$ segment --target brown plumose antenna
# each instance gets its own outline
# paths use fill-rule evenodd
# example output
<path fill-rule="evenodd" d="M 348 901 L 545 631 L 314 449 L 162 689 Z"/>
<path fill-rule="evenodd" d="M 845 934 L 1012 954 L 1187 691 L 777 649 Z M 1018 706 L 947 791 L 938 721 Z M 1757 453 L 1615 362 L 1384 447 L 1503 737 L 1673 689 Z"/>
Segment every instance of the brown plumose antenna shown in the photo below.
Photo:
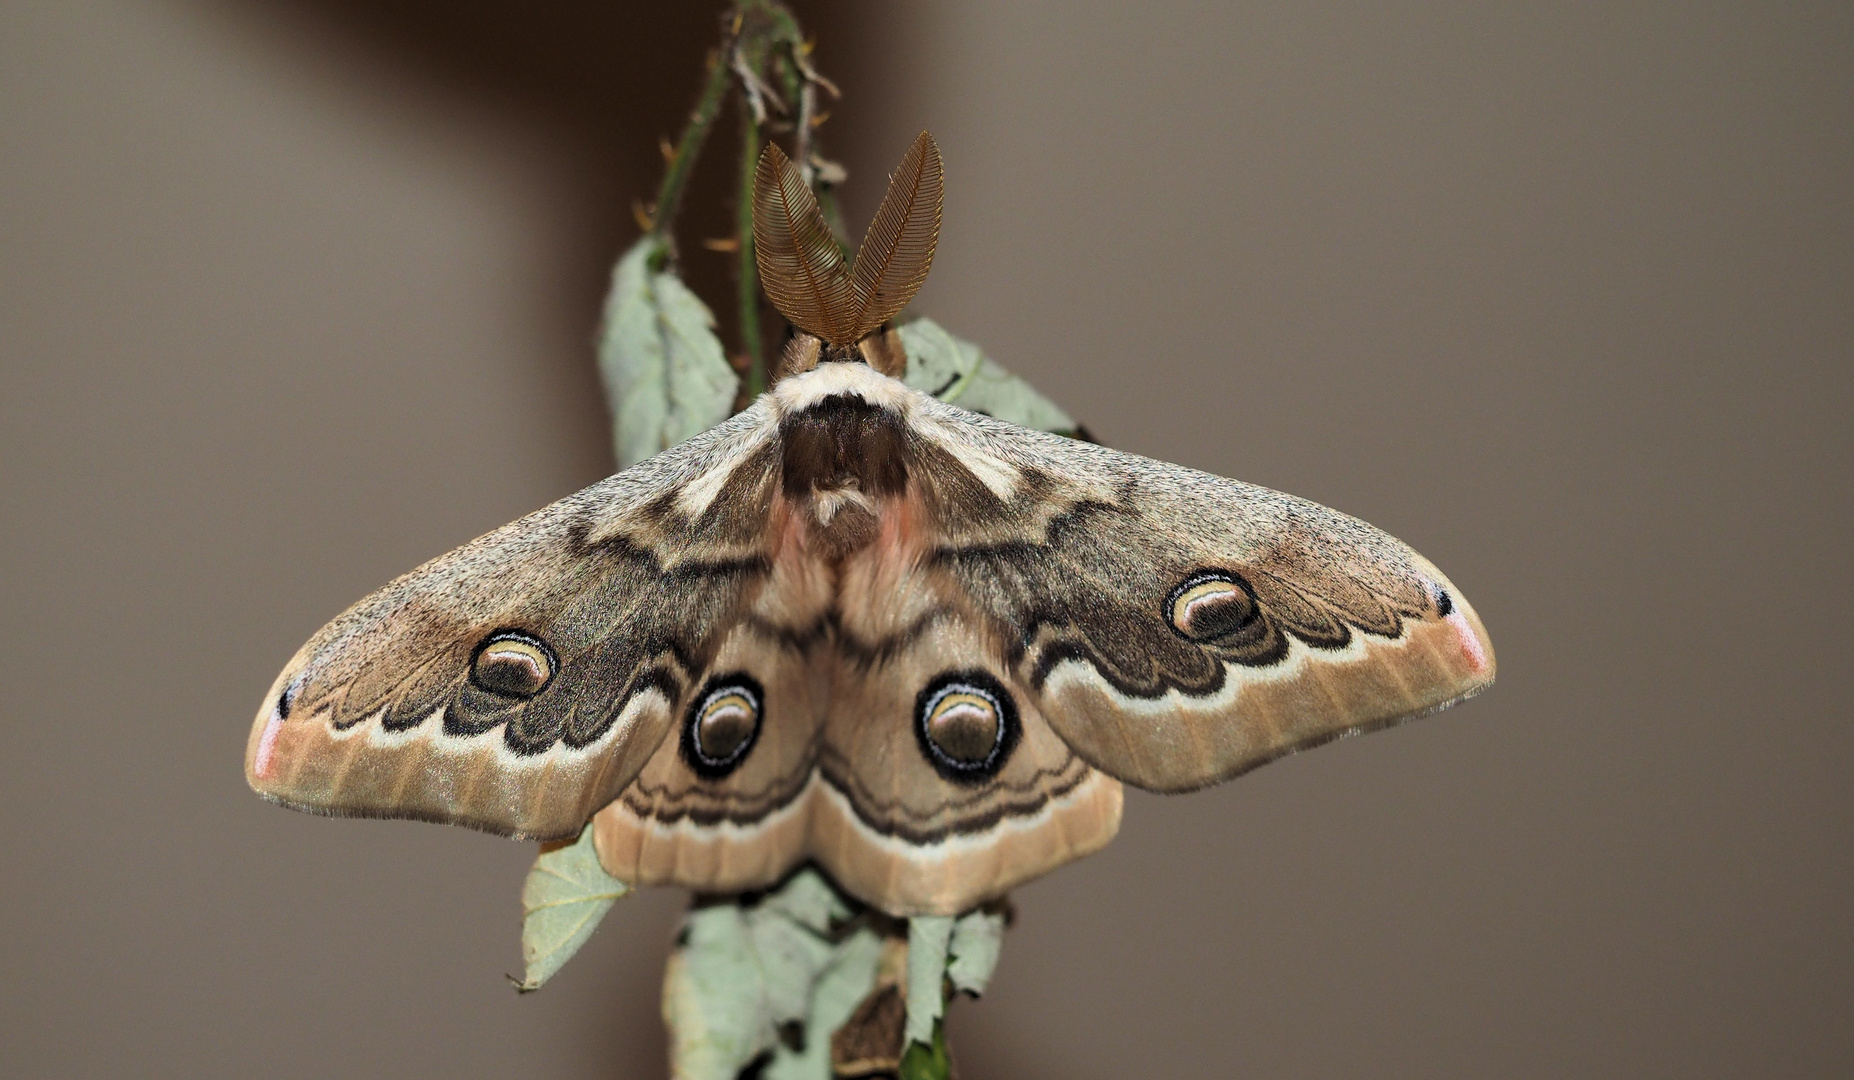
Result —
<path fill-rule="evenodd" d="M 943 196 L 943 168 L 937 145 L 925 130 L 914 141 L 893 175 L 888 189 L 857 254 L 853 268 L 848 266 L 803 176 L 776 144 L 768 144 L 759 159 L 755 177 L 753 225 L 756 261 L 767 297 L 790 323 L 838 349 L 846 349 L 874 333 L 909 302 L 927 278 L 937 242 Z"/>
<path fill-rule="evenodd" d="M 793 325 L 832 344 L 852 345 L 856 303 L 843 253 L 802 175 L 776 144 L 768 143 L 758 160 L 754 189 L 753 224 L 755 257 L 764 290 L 775 307 Z"/>

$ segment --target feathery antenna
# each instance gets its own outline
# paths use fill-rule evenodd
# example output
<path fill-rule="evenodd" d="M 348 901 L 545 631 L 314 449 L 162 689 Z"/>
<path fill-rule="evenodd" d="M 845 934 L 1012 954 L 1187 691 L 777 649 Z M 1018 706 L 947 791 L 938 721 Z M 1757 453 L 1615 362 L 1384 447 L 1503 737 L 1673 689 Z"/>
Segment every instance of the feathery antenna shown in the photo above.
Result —
<path fill-rule="evenodd" d="M 858 301 L 855 336 L 858 341 L 894 317 L 913 298 L 927 277 L 934 256 L 941 219 L 943 194 L 943 165 L 937 146 L 928 131 L 920 132 L 891 178 L 888 189 L 858 251 L 850 279 Z"/>
<path fill-rule="evenodd" d="M 764 289 L 775 307 L 795 326 L 837 347 L 849 347 L 878 330 L 911 300 L 928 276 L 936 246 L 943 202 L 943 165 L 932 135 L 923 131 L 914 141 L 895 173 L 852 266 L 848 266 L 805 179 L 778 146 L 768 143 L 758 162 L 753 196 L 755 256 Z"/>
<path fill-rule="evenodd" d="M 762 284 L 771 302 L 793 325 L 832 344 L 847 345 L 855 343 L 855 298 L 844 256 L 804 178 L 778 146 L 768 142 L 757 164 L 753 199 L 754 252 Z"/>

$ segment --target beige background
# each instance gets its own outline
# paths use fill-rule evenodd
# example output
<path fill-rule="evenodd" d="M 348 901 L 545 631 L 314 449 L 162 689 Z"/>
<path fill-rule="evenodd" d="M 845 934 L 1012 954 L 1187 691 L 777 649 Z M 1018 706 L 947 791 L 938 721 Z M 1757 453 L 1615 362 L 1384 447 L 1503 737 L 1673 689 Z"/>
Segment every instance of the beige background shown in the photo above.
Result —
<path fill-rule="evenodd" d="M 1111 849 L 1024 889 L 993 994 L 953 1015 L 965 1077 L 1816 1077 L 1854 1073 L 1848 546 L 1854 319 L 1854 16 L 1846 4 L 1338 7 L 1134 3 L 870 5 L 844 1 L 803 8 L 848 96 L 826 133 L 852 170 L 855 221 L 912 133 L 930 126 L 948 159 L 946 233 L 922 309 L 1037 382 L 1114 445 L 1289 490 L 1358 514 L 1417 545 L 1471 596 L 1497 640 L 1503 678 L 1491 695 L 1425 723 L 1319 750 L 1197 796 L 1134 796 Z M 610 261 L 635 235 L 628 206 L 655 184 L 657 134 L 677 128 L 713 27 L 706 5 L 405 0 L 14 0 L 0 7 L 0 400 L 5 490 L 1 1061 L 10 1077 L 660 1076 L 657 982 L 683 897 L 659 890 L 626 902 L 553 986 L 517 999 L 517 890 L 532 849 L 451 828 L 311 819 L 259 803 L 238 775 L 247 721 L 278 666 L 327 617 L 396 573 L 604 474 L 610 464 L 589 342 Z M 719 258 L 694 249 L 701 222 L 686 232 L 697 285 L 722 287 Z M 700 199 L 728 184 L 723 146 Z"/>

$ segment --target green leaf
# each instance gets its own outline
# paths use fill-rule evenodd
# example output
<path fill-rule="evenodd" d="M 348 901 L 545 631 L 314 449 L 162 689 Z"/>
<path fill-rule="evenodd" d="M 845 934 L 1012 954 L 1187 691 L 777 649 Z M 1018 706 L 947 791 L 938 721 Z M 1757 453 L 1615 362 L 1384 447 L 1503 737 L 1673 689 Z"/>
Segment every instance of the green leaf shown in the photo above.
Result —
<path fill-rule="evenodd" d="M 607 874 L 599 863 L 592 842 L 592 829 L 588 826 L 574 843 L 542 852 L 528 874 L 522 892 L 523 917 L 522 942 L 525 975 L 518 988 L 525 992 L 539 988 L 587 941 L 614 902 L 630 892 L 630 886 Z"/>
<path fill-rule="evenodd" d="M 599 365 L 614 418 L 614 448 L 619 468 L 626 468 L 729 417 L 739 380 L 728 364 L 709 309 L 671 272 L 649 268 L 656 241 L 645 237 L 618 261 L 605 307 L 599 350 Z"/>
<path fill-rule="evenodd" d="M 949 981 L 953 989 L 979 994 L 995 969 L 1001 947 L 1004 924 L 1003 912 L 990 912 L 980 909 L 959 917 L 919 917 L 910 919 L 907 964 L 907 1015 L 905 1033 L 906 1045 L 899 1072 L 902 1080 L 945 1080 L 951 1067 L 944 1039 L 943 1015 Z"/>
<path fill-rule="evenodd" d="M 837 891 L 816 871 L 807 867 L 794 876 L 761 903 L 763 908 L 780 912 L 795 922 L 818 934 L 826 934 L 832 923 L 850 917 L 851 910 Z"/>
<path fill-rule="evenodd" d="M 811 1003 L 805 1017 L 806 1036 L 802 1049 L 796 1051 L 782 1044 L 775 1047 L 773 1058 L 762 1074 L 763 1080 L 830 1080 L 831 1035 L 848 1020 L 874 986 L 882 947 L 882 936 L 863 926 L 835 946 L 828 964 L 819 972 L 811 992 Z"/>
<path fill-rule="evenodd" d="M 850 914 L 850 908 L 821 876 L 808 867 L 753 904 L 715 903 L 691 910 L 666 976 L 664 1008 L 672 1036 L 673 1074 L 681 1080 L 730 1080 L 749 1062 L 770 1049 L 773 1055 L 762 1074 L 767 1080 L 829 1080 L 829 1036 L 846 1021 L 874 984 L 882 945 L 881 936 L 864 926 L 842 936 L 833 924 Z M 807 1033 L 802 1051 L 793 1051 L 778 1039 L 779 1026 L 801 1020 Z"/>
<path fill-rule="evenodd" d="M 672 954 L 666 973 L 663 1008 L 671 1031 L 673 1074 L 679 1080 L 732 1080 L 746 1064 L 776 1041 L 776 1030 L 766 1007 L 765 984 L 744 909 L 734 903 L 720 903 L 694 909 L 686 918 L 678 949 Z"/>
<path fill-rule="evenodd" d="M 996 966 L 1001 951 L 1005 920 L 1002 911 L 992 912 L 980 909 L 960 917 L 954 925 L 948 948 L 951 959 L 946 968 L 946 974 L 955 989 L 977 996 L 983 992 Z"/>
<path fill-rule="evenodd" d="M 909 360 L 903 382 L 948 402 L 1032 429 L 1067 433 L 1076 430 L 1075 420 L 1029 385 L 984 355 L 975 344 L 955 337 L 925 317 L 897 328 Z"/>
<path fill-rule="evenodd" d="M 943 985 L 948 949 L 955 921 L 951 916 L 911 917 L 909 924 L 906 997 L 907 1003 L 906 1040 L 911 1043 L 926 1043 L 932 1039 L 935 1023 L 940 1019 L 945 1001 Z"/>
<path fill-rule="evenodd" d="M 758 959 L 763 988 L 763 1008 L 774 1025 L 803 1020 L 808 1012 L 814 982 L 831 958 L 832 944 L 817 932 L 795 920 L 782 910 L 763 904 L 747 913 L 752 946 Z"/>

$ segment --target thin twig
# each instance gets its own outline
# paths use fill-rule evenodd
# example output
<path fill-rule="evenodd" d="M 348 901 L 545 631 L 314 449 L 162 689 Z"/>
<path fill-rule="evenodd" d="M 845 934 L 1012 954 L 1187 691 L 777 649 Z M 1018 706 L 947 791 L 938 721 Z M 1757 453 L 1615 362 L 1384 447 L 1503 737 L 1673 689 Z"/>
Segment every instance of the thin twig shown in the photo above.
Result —
<path fill-rule="evenodd" d="M 812 160 L 812 136 L 814 129 L 821 121 L 816 109 L 816 90 L 821 87 L 835 100 L 841 100 L 841 92 L 835 84 L 818 72 L 809 59 L 810 45 L 802 41 L 794 41 L 787 44 L 793 66 L 797 69 L 801 88 L 799 92 L 800 102 L 799 129 L 795 136 L 795 157 L 808 183 L 815 183 L 816 170 Z"/>
<path fill-rule="evenodd" d="M 747 56 L 748 49 L 738 40 L 732 52 L 731 64 L 735 73 L 740 79 L 745 96 L 757 125 L 764 126 L 770 114 L 766 103 L 771 102 L 772 109 L 782 114 L 787 112 L 784 102 L 754 69 L 754 61 Z"/>
<path fill-rule="evenodd" d="M 766 389 L 766 365 L 761 337 L 759 294 L 753 232 L 753 197 L 757 163 L 760 152 L 760 130 L 748 94 L 743 101 L 740 120 L 742 130 L 740 184 L 737 196 L 737 269 L 739 332 L 743 351 L 747 359 L 744 384 L 745 398 L 750 401 Z"/>
<path fill-rule="evenodd" d="M 815 186 L 815 172 L 811 163 L 812 122 L 815 106 L 815 94 L 813 85 L 807 81 L 802 84 L 798 96 L 799 106 L 792 159 L 798 166 L 801 176 L 807 186 Z"/>
<path fill-rule="evenodd" d="M 685 193 L 694 164 L 718 115 L 729 85 L 729 68 L 717 53 L 710 53 L 707 66 L 707 76 L 698 100 L 668 161 L 655 204 L 650 210 L 650 234 L 659 243 L 659 250 L 651 261 L 659 265 L 666 259 L 673 242 L 671 231 Z"/>
<path fill-rule="evenodd" d="M 841 91 L 812 65 L 809 59 L 811 45 L 798 36 L 795 24 L 792 37 L 785 41 L 784 57 L 789 57 L 792 80 L 797 86 L 795 93 L 799 106 L 792 157 L 797 164 L 804 179 L 817 196 L 827 221 L 842 246 L 847 247 L 847 239 L 839 210 L 829 188 L 842 177 L 826 177 L 826 170 L 820 168 L 815 133 L 825 118 L 817 109 L 816 91 L 821 88 L 835 100 L 841 100 Z M 841 174 L 840 166 L 833 171 Z"/>

